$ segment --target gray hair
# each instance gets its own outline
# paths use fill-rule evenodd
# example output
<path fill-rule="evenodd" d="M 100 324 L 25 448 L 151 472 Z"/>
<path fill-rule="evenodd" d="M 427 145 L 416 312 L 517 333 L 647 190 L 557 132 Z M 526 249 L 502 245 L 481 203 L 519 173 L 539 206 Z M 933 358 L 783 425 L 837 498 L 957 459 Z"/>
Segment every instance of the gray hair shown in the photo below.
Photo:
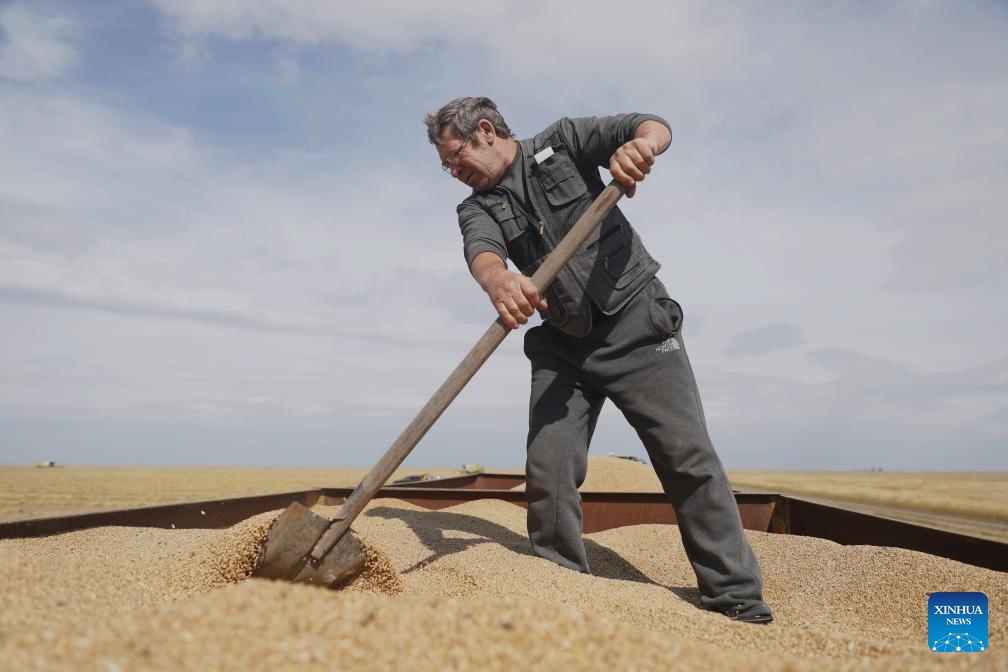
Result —
<path fill-rule="evenodd" d="M 436 145 L 440 143 L 440 136 L 445 126 L 450 125 L 454 133 L 460 138 L 468 138 L 474 134 L 481 119 L 485 119 L 493 125 L 496 136 L 503 138 L 514 138 L 513 134 L 492 100 L 486 97 L 459 97 L 441 107 L 436 114 L 427 114 L 424 119 L 430 143 Z"/>

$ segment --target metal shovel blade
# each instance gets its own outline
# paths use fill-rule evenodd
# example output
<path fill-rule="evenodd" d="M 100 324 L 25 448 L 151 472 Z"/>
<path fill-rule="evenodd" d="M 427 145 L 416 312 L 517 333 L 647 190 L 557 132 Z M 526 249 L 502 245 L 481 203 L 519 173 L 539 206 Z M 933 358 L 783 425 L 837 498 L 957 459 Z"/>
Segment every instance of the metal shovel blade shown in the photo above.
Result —
<path fill-rule="evenodd" d="M 339 540 L 319 561 L 311 560 L 310 554 L 317 541 L 331 525 L 331 521 L 314 513 L 298 502 L 293 502 L 273 523 L 268 532 L 255 567 L 252 572 L 253 577 L 276 579 L 332 587 L 336 587 L 354 577 L 362 571 L 367 557 L 366 551 L 358 539 L 348 531 Z"/>

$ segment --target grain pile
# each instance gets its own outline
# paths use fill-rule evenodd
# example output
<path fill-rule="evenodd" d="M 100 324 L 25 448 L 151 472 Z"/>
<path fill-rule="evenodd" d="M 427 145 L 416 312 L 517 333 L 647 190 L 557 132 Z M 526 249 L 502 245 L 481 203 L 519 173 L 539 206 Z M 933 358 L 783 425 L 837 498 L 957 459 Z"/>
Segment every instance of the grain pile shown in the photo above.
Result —
<path fill-rule="evenodd" d="M 0 562 L 5 578 L 0 595 L 0 669 L 162 670 L 193 669 L 301 669 L 312 663 L 348 669 L 471 669 L 704 670 L 732 668 L 778 670 L 1007 670 L 1008 575 L 910 551 L 872 547 L 846 547 L 818 539 L 748 532 L 766 578 L 766 596 L 778 618 L 771 626 L 743 625 L 697 609 L 695 581 L 674 526 L 642 525 L 586 535 L 593 577 L 566 570 L 529 554 L 523 508 L 487 499 L 432 512 L 392 500 L 375 500 L 354 525 L 368 547 L 385 551 L 369 561 L 370 575 L 340 592 L 253 579 L 239 582 L 272 514 L 265 514 L 223 531 L 104 528 L 41 539 L 0 541 Z M 926 649 L 928 593 L 951 590 L 982 590 L 990 599 L 990 649 L 982 654 L 935 654 Z M 651 467 L 625 462 L 643 477 Z M 596 460 L 589 467 L 605 477 Z"/>
<path fill-rule="evenodd" d="M 402 593 L 404 588 L 401 578 L 391 559 L 384 550 L 369 539 L 355 534 L 364 548 L 366 553 L 365 565 L 360 574 L 355 577 L 348 583 L 340 587 L 341 592 L 353 592 L 380 593 L 388 595 L 396 595 Z"/>
<path fill-rule="evenodd" d="M 589 456 L 586 478 L 580 489 L 581 492 L 662 492 L 662 487 L 652 467 L 635 461 L 609 456 Z M 523 483 L 511 489 L 517 491 L 524 491 L 525 485 Z"/>

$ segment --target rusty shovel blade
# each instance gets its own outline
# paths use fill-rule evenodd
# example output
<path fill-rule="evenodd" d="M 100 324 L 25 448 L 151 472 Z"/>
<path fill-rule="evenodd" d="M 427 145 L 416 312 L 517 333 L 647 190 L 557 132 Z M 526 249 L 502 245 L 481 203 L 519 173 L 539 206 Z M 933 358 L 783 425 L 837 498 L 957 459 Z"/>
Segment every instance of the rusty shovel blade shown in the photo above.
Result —
<path fill-rule="evenodd" d="M 298 502 L 293 502 L 273 523 L 269 530 L 252 573 L 254 577 L 275 579 L 335 588 L 362 572 L 367 556 L 366 551 L 360 541 L 349 531 L 342 536 L 333 548 L 318 561 L 311 559 L 310 554 L 317 541 L 331 525 L 331 521 L 314 513 Z"/>

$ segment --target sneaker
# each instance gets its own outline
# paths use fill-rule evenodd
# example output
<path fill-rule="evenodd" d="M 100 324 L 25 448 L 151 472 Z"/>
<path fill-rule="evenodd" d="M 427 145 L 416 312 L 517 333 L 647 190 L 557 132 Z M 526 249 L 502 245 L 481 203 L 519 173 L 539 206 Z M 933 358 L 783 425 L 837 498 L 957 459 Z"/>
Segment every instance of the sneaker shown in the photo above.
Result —
<path fill-rule="evenodd" d="M 739 604 L 724 610 L 720 613 L 737 622 L 756 624 L 770 624 L 773 620 L 773 615 L 765 605 L 761 603 L 747 607 L 745 605 Z"/>

